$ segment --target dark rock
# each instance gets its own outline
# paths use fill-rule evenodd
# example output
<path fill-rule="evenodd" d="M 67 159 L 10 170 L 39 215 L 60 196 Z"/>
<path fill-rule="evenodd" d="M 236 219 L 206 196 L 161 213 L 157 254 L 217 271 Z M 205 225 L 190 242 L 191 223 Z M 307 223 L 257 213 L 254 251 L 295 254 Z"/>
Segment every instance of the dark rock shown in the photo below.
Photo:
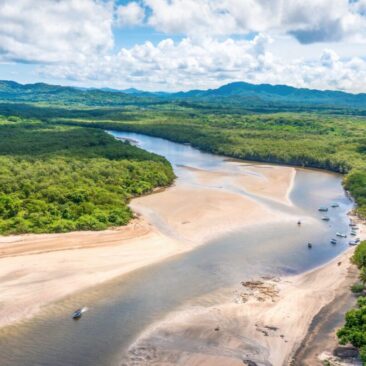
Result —
<path fill-rule="evenodd" d="M 258 366 L 256 362 L 246 359 L 247 360 L 243 360 L 244 365 L 249 366 Z"/>
<path fill-rule="evenodd" d="M 338 347 L 334 349 L 333 354 L 337 357 L 345 359 L 350 358 L 357 358 L 359 353 L 357 349 L 353 347 Z"/>

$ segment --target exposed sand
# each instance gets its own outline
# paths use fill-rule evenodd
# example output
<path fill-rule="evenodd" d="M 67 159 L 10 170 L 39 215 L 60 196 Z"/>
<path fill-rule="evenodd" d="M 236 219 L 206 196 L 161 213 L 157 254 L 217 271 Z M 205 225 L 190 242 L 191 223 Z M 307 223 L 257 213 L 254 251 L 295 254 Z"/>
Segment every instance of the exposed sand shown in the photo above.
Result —
<path fill-rule="evenodd" d="M 136 199 L 131 202 L 131 207 L 142 215 L 125 227 L 99 232 L 78 232 L 63 234 L 29 235 L 0 237 L 0 326 L 7 325 L 19 320 L 33 316 L 44 306 L 73 293 L 99 284 L 147 265 L 152 264 L 200 245 L 209 239 L 239 227 L 278 220 L 295 220 L 294 218 L 274 210 L 254 199 L 246 197 L 230 188 L 208 187 L 200 183 L 189 185 L 180 183 L 164 191 Z M 263 180 L 269 185 L 268 198 L 275 181 L 282 181 L 281 195 L 287 200 L 286 196 L 293 183 L 294 168 L 272 167 L 255 176 L 242 174 L 234 186 L 250 192 L 255 196 L 256 191 L 253 179 L 257 179 L 260 188 Z M 232 169 L 215 176 L 215 184 L 223 186 L 233 179 Z M 214 175 L 212 172 L 194 172 L 196 181 Z M 273 199 L 278 201 L 279 189 L 273 189 Z M 246 170 L 237 164 L 239 170 Z"/>
<path fill-rule="evenodd" d="M 145 360 L 149 358 L 157 364 L 170 365 L 243 365 L 245 360 L 252 361 L 257 365 L 280 366 L 288 363 L 304 338 L 314 317 L 322 308 L 347 291 L 355 279 L 355 268 L 349 260 L 355 248 L 351 247 L 347 251 L 326 265 L 300 275 L 280 278 L 264 279 L 260 278 L 240 285 L 235 289 L 221 291 L 204 300 L 213 302 L 211 306 L 195 307 L 186 306 L 168 316 L 163 320 L 143 333 L 131 348 L 124 365 L 144 365 Z M 293 365 L 322 365 L 318 357 L 325 357 L 320 351 L 304 362 L 298 357 Z M 360 234 L 361 239 L 366 239 L 365 226 L 361 225 Z M 334 336 L 332 345 L 336 345 Z M 231 301 L 227 301 L 227 297 L 231 297 Z"/>
<path fill-rule="evenodd" d="M 294 179 L 296 172 L 294 168 L 283 166 L 275 166 L 263 164 L 254 164 L 240 163 L 236 161 L 228 161 L 227 164 L 234 169 L 227 171 L 212 171 L 202 170 L 195 168 L 187 168 L 194 172 L 199 183 L 211 187 L 218 187 L 223 188 L 228 185 L 238 189 L 244 189 L 249 193 L 274 200 L 284 204 L 291 205 L 289 194 L 292 188 Z M 223 179 L 225 176 L 225 182 Z"/>
<path fill-rule="evenodd" d="M 352 248 L 339 258 L 325 266 L 299 276 L 268 280 L 256 279 L 260 281 L 249 283 L 232 290 L 232 298 L 231 302 L 213 304 L 209 307 L 193 307 L 171 314 L 160 323 L 154 326 L 139 338 L 130 350 L 129 357 L 123 364 L 128 365 L 145 365 L 148 358 L 153 363 L 165 365 L 242 365 L 245 359 L 260 365 L 284 365 L 289 359 L 292 352 L 302 341 L 315 314 L 335 297 L 344 282 L 350 265 L 349 259 Z"/>
<path fill-rule="evenodd" d="M 346 312 L 356 304 L 356 298 L 350 290 L 350 286 L 358 281 L 359 272 L 355 266 L 351 266 L 343 283 L 339 288 L 333 301 L 323 308 L 314 319 L 315 321 L 310 328 L 305 338 L 300 346 L 295 353 L 294 360 L 296 366 L 309 366 L 324 365 L 323 361 L 328 360 L 334 365 L 342 366 L 355 365 L 361 365 L 362 362 L 341 360 L 333 355 L 333 351 L 339 344 L 336 336 L 336 332 L 344 323 L 344 316 Z M 352 220 L 358 224 L 360 237 L 366 239 L 366 224 L 357 218 L 352 216 Z"/>
<path fill-rule="evenodd" d="M 228 161 L 228 169 L 214 172 L 186 167 L 192 176 L 192 182 L 179 182 L 174 186 L 161 192 L 135 199 L 131 203 L 131 208 L 141 216 L 126 227 L 100 232 L 78 232 L 66 234 L 34 235 L 13 236 L 0 238 L 0 327 L 34 315 L 44 306 L 71 294 L 102 283 L 137 269 L 189 250 L 229 231 L 250 225 L 287 220 L 295 221 L 297 218 L 270 207 L 261 198 L 290 206 L 289 193 L 293 185 L 295 168 L 260 165 L 251 165 Z M 329 303 L 344 286 L 352 248 L 340 258 L 320 268 L 299 276 L 267 280 L 260 279 L 263 283 L 240 285 L 233 289 L 224 289 L 211 296 L 212 306 L 188 308 L 169 315 L 164 321 L 151 327 L 137 341 L 126 364 L 145 365 L 155 361 L 157 365 L 209 365 L 232 366 L 245 364 L 243 360 L 251 360 L 260 365 L 282 365 L 301 342 L 315 314 L 325 305 Z M 149 363 L 142 361 L 145 357 L 150 357 Z"/>

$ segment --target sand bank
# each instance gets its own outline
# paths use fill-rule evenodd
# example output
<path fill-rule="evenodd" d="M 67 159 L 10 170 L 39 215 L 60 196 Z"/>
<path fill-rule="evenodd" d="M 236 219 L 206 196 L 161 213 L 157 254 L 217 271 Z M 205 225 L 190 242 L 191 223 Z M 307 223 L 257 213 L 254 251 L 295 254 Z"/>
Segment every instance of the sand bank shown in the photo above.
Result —
<path fill-rule="evenodd" d="M 178 184 L 161 192 L 133 200 L 130 206 L 142 215 L 125 227 L 99 232 L 77 232 L 65 234 L 27 235 L 4 237 L 0 238 L 0 325 L 3 326 L 34 315 L 44 306 L 71 294 L 102 283 L 137 269 L 163 260 L 169 257 L 192 249 L 210 239 L 237 228 L 278 220 L 296 220 L 287 214 L 274 210 L 252 197 L 247 197 L 231 187 L 221 188 L 234 177 L 230 168 L 214 177 L 217 188 L 198 183 L 205 175 L 204 171 L 192 172 L 194 184 Z M 270 195 L 273 180 L 282 180 L 284 187 L 280 192 L 287 192 L 293 183 L 294 168 L 273 167 L 255 175 L 259 185 L 264 179 L 269 185 L 266 194 Z M 255 193 L 252 175 L 243 174 L 235 186 Z M 278 190 L 273 187 L 273 199 L 278 199 Z M 206 177 L 210 176 L 213 172 L 207 172 Z"/>
<path fill-rule="evenodd" d="M 221 290 L 204 298 L 206 306 L 185 306 L 168 316 L 157 324 L 153 325 L 141 335 L 131 347 L 128 357 L 124 361 L 124 365 L 143 365 L 148 358 L 158 364 L 171 365 L 241 365 L 252 362 L 259 366 L 279 366 L 287 364 L 296 353 L 295 365 L 322 365 L 320 359 L 324 357 L 324 350 L 329 354 L 336 345 L 335 328 L 329 331 L 331 338 L 326 337 L 322 345 L 317 344 L 316 349 L 304 349 L 312 344 L 311 334 L 307 335 L 310 324 L 319 312 L 326 311 L 321 317 L 322 322 L 327 322 L 327 316 L 333 311 L 346 311 L 334 301 L 350 294 L 350 287 L 357 277 L 357 270 L 349 261 L 355 247 L 351 247 L 346 252 L 323 266 L 297 276 L 288 276 L 280 278 L 258 278 L 239 284 L 237 288 Z M 365 226 L 360 225 L 360 239 L 366 239 Z M 310 339 L 310 344 L 303 341 L 306 336 Z M 316 335 L 319 327 L 310 330 Z"/>
<path fill-rule="evenodd" d="M 142 365 L 149 359 L 157 364 L 172 365 L 243 365 L 245 360 L 253 362 L 257 365 L 284 365 L 290 358 L 294 350 L 301 343 L 314 316 L 319 311 L 335 297 L 339 291 L 344 291 L 344 285 L 351 265 L 349 259 L 353 250 L 351 249 L 338 258 L 322 267 L 298 276 L 268 279 L 259 278 L 239 285 L 236 289 L 232 289 L 231 300 L 222 303 L 223 292 L 212 296 L 212 306 L 186 308 L 169 315 L 160 323 L 153 326 L 142 335 L 131 348 L 128 358 L 123 361 L 125 365 Z"/>

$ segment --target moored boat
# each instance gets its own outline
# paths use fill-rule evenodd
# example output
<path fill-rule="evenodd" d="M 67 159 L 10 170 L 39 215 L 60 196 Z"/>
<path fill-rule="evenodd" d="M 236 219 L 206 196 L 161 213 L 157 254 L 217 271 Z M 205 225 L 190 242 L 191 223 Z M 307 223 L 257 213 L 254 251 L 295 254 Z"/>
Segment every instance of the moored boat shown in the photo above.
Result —
<path fill-rule="evenodd" d="M 336 244 L 337 242 L 337 240 L 335 239 L 331 239 L 330 243 L 331 241 L 331 244 Z"/>
<path fill-rule="evenodd" d="M 323 212 L 327 212 L 328 210 L 328 208 L 324 206 L 322 206 L 318 208 L 318 211 Z"/>
<path fill-rule="evenodd" d="M 346 234 L 337 232 L 336 235 L 336 236 L 340 237 L 345 238 L 348 236 Z"/>

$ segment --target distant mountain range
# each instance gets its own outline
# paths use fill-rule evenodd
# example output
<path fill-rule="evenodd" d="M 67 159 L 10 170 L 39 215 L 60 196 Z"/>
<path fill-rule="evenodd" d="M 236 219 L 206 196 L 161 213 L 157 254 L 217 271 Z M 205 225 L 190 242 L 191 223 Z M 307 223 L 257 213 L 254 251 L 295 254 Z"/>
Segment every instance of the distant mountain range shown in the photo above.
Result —
<path fill-rule="evenodd" d="M 257 85 L 244 82 L 236 82 L 224 85 L 216 89 L 202 90 L 193 90 L 186 92 L 171 93 L 157 92 L 147 92 L 132 88 L 124 90 L 119 90 L 106 88 L 102 89 L 91 89 L 52 85 L 43 83 L 27 84 L 23 85 L 12 81 L 0 81 L 0 101 L 23 102 L 38 102 L 62 104 L 78 104 L 94 106 L 116 106 L 131 103 L 137 104 L 152 103 L 162 103 L 171 101 L 208 102 L 223 102 L 251 104 L 272 103 L 290 104 L 323 105 L 349 107 L 366 108 L 366 93 L 354 94 L 338 91 L 324 91 L 279 85 L 261 84 Z"/>

